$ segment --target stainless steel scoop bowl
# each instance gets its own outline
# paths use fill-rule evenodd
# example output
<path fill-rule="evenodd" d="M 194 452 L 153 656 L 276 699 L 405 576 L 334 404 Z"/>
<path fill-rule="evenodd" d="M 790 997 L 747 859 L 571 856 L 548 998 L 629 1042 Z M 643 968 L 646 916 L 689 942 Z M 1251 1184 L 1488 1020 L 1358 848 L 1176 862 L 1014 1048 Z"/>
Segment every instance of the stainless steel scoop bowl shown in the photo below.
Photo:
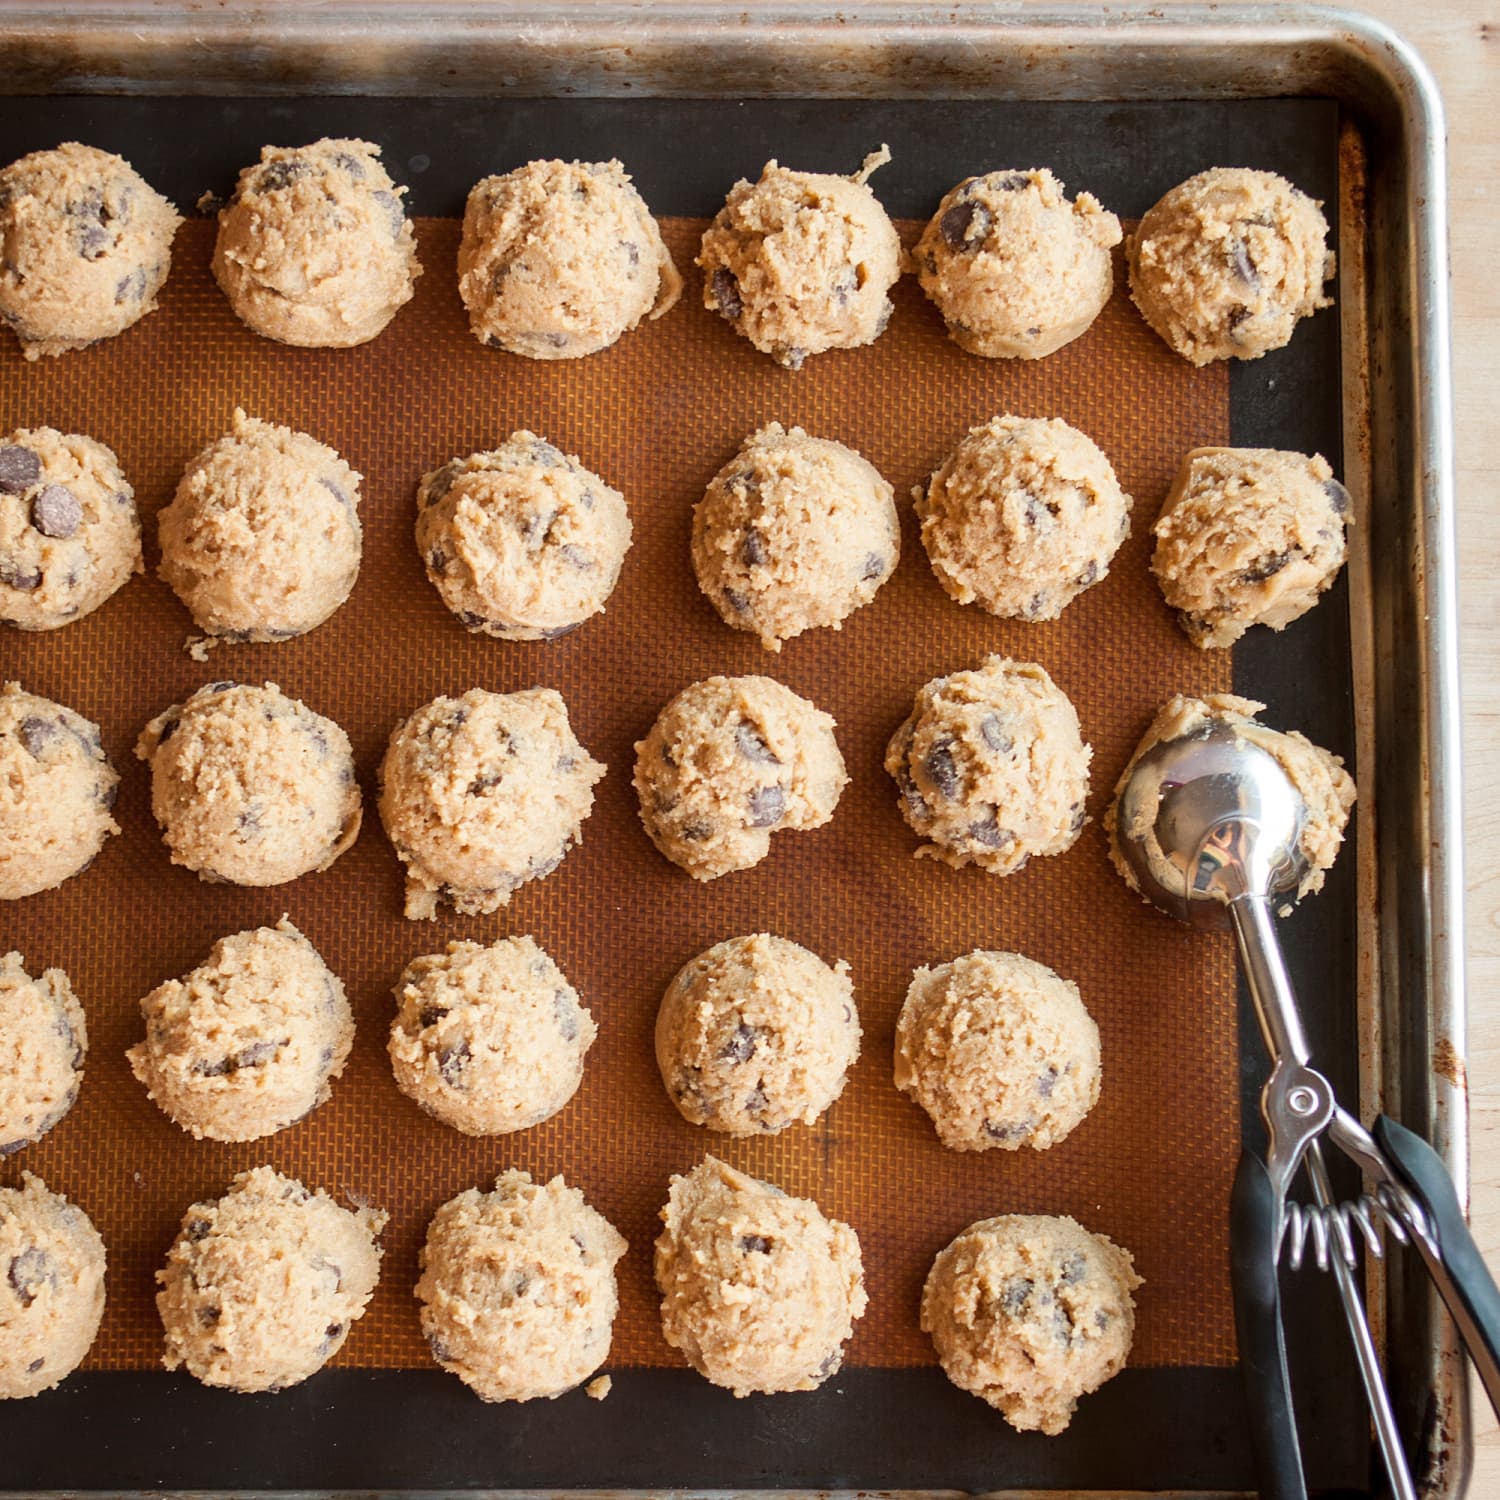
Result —
<path fill-rule="evenodd" d="M 1289 1239 L 1295 1266 L 1308 1225 L 1314 1228 L 1319 1262 L 1332 1265 L 1388 1475 L 1397 1500 L 1409 1500 L 1415 1493 L 1356 1278 L 1353 1223 L 1365 1232 L 1371 1251 L 1381 1253 L 1374 1217 L 1417 1250 L 1456 1321 L 1493 1401 L 1500 1411 L 1500 1293 L 1472 1244 L 1455 1191 L 1439 1158 L 1417 1136 L 1381 1116 L 1371 1132 L 1338 1105 L 1328 1080 L 1313 1067 L 1276 934 L 1272 906 L 1296 898 L 1310 870 L 1301 845 L 1309 810 L 1280 760 L 1234 725 L 1213 720 L 1180 737 L 1158 743 L 1138 759 L 1116 800 L 1116 846 L 1144 897 L 1169 914 L 1200 928 L 1232 928 L 1273 1067 L 1260 1099 L 1270 1141 L 1266 1161 L 1242 1152 L 1232 1195 L 1230 1241 L 1237 1329 L 1262 1495 L 1271 1500 L 1301 1500 L 1306 1495 L 1286 1363 L 1276 1266 Z M 1335 1202 L 1320 1144 L 1323 1136 L 1360 1166 L 1371 1190 L 1354 1205 Z M 1316 1204 L 1289 1202 L 1287 1186 L 1304 1165 Z"/>

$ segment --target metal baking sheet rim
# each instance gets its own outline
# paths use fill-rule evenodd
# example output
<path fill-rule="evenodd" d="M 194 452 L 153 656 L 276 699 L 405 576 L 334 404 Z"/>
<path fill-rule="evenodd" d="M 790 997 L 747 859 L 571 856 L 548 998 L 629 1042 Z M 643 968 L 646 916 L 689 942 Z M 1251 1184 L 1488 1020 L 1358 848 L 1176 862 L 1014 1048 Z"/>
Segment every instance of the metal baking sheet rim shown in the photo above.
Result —
<path fill-rule="evenodd" d="M 1377 850 L 1362 878 L 1360 961 L 1364 1112 L 1387 1109 L 1426 1130 L 1467 1197 L 1468 1159 L 1454 482 L 1443 114 L 1435 83 L 1419 56 L 1389 28 L 1367 16 L 1317 6 L 1078 6 L 1023 10 L 995 3 L 922 6 L 873 0 L 849 10 L 785 2 L 752 10 L 692 3 L 547 5 L 330 0 L 320 5 L 209 11 L 177 5 L 78 0 L 69 6 L 8 6 L 0 35 L 12 93 L 286 93 L 318 91 L 398 95 L 785 96 L 1131 99 L 1324 95 L 1336 98 L 1383 149 L 1366 152 L 1358 206 L 1366 231 L 1352 282 L 1365 293 L 1343 316 L 1346 463 L 1367 480 L 1366 540 L 1355 561 L 1354 680 L 1370 687 L 1357 704 L 1362 791 L 1376 786 L 1361 815 L 1361 847 Z M 1472 1450 L 1466 1361 L 1429 1291 L 1394 1276 L 1383 1282 L 1391 1347 L 1421 1350 L 1419 1364 L 1392 1372 L 1429 1396 L 1415 1454 L 1422 1495 L 1444 1500 L 1466 1492 Z M 1372 838 L 1374 804 L 1386 812 L 1380 844 Z"/>

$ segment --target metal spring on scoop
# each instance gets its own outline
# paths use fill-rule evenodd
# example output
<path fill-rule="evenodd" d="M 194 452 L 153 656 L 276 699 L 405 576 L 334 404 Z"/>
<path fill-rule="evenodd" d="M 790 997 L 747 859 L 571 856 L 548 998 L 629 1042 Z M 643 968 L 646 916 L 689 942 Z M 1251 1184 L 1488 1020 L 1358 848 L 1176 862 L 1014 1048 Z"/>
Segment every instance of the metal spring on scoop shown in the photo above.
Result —
<path fill-rule="evenodd" d="M 1355 1200 L 1321 1208 L 1316 1205 L 1290 1201 L 1285 1204 L 1283 1246 L 1289 1266 L 1294 1270 L 1300 1268 L 1310 1241 L 1315 1262 L 1320 1270 L 1329 1270 L 1331 1251 L 1336 1251 L 1351 1268 L 1356 1264 L 1354 1231 L 1357 1226 L 1370 1254 L 1379 1257 L 1383 1254 L 1379 1225 L 1384 1225 L 1401 1245 L 1408 1242 L 1407 1228 L 1398 1211 L 1388 1199 L 1387 1191 L 1382 1187 L 1374 1194 L 1366 1194 Z"/>

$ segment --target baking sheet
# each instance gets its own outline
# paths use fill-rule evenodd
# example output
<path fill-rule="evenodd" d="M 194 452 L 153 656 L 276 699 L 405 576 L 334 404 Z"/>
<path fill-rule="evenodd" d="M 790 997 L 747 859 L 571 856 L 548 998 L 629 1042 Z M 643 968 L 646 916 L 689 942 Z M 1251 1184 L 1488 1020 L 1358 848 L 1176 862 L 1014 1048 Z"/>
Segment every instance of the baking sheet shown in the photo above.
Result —
<path fill-rule="evenodd" d="M 1313 320 L 1289 350 L 1228 374 L 1180 365 L 1118 300 L 1088 338 L 1035 367 L 982 364 L 952 349 L 913 284 L 904 282 L 892 331 L 874 348 L 781 373 L 695 305 L 580 364 L 538 368 L 483 352 L 467 338 L 452 284 L 453 223 L 424 224 L 420 294 L 377 343 L 355 351 L 285 351 L 239 329 L 205 274 L 209 226 L 185 230 L 163 311 L 115 345 L 14 374 L 1 395 L 4 424 L 45 421 L 113 442 L 150 512 L 234 404 L 315 432 L 365 471 L 366 565 L 356 598 L 326 628 L 291 646 L 224 649 L 203 669 L 179 651 L 188 621 L 160 583 L 136 582 L 96 617 L 56 636 L 2 643 L 25 683 L 98 717 L 121 770 L 140 722 L 210 676 L 272 677 L 351 730 L 367 790 L 389 724 L 434 692 L 546 682 L 564 691 L 583 741 L 612 767 L 581 851 L 497 918 L 418 927 L 400 920 L 398 867 L 374 824 L 335 870 L 272 893 L 213 889 L 168 866 L 145 809 L 145 774 L 133 765 L 119 804 L 126 833 L 86 877 L 25 907 L 6 929 L 34 963 L 64 963 L 89 1007 L 94 1046 L 83 1102 L 49 1140 L 18 1159 L 89 1206 L 112 1248 L 111 1308 L 91 1368 L 145 1366 L 157 1352 L 148 1283 L 184 1204 L 260 1159 L 395 1208 L 382 1291 L 332 1371 L 270 1403 L 192 1390 L 185 1376 L 86 1374 L 27 1410 L 112 1425 L 143 1391 L 210 1414 L 213 1459 L 173 1421 L 156 1452 L 174 1483 L 299 1483 L 296 1454 L 265 1438 L 290 1424 L 310 1463 L 332 1463 L 342 1422 L 402 1435 L 342 1457 L 362 1483 L 998 1483 L 1203 1484 L 1244 1470 L 1234 1412 L 1221 1211 L 1239 1123 L 1229 955 L 1136 907 L 1105 867 L 1097 826 L 1071 855 L 1004 882 L 914 862 L 878 754 L 920 681 L 999 649 L 1043 660 L 1075 698 L 1095 749 L 1094 814 L 1152 708 L 1173 688 L 1222 686 L 1224 666 L 1181 641 L 1144 572 L 1146 524 L 1183 448 L 1223 437 L 1337 451 L 1333 320 Z M 121 150 L 181 204 L 228 182 L 261 142 L 360 132 L 382 142 L 418 213 L 455 213 L 472 179 L 537 154 L 623 155 L 658 214 L 700 216 L 766 156 L 845 171 L 881 139 L 897 156 L 875 185 L 895 214 L 921 215 L 966 171 L 1041 160 L 1127 214 L 1199 166 L 1231 160 L 1275 167 L 1331 200 L 1335 112 L 1322 104 L 1070 107 L 533 103 L 521 105 L 79 100 L 49 103 L 43 136 L 31 100 L 0 108 L 4 157 L 73 135 Z M 717 622 L 686 568 L 687 508 L 742 433 L 772 416 L 858 445 L 905 494 L 970 422 L 1005 408 L 1066 417 L 1100 440 L 1138 500 L 1136 533 L 1109 580 L 1049 627 L 997 623 L 942 599 L 908 523 L 903 569 L 841 636 L 801 639 L 774 660 Z M 632 1240 L 613 1358 L 618 1393 L 606 1405 L 489 1410 L 433 1371 L 361 1376 L 350 1367 L 424 1364 L 409 1287 L 425 1217 L 446 1195 L 513 1163 L 577 1180 Z M 707 1148 L 819 1201 L 861 1231 L 873 1301 L 834 1391 L 738 1405 L 677 1370 L 653 1323 L 648 1248 L 667 1176 Z M 945 1388 L 915 1327 L 915 1295 L 929 1256 L 971 1217 L 1006 1210 L 1069 1211 L 1132 1247 L 1146 1276 L 1134 1369 L 1089 1404 L 1067 1440 L 1018 1439 L 982 1406 Z M 139 993 L 197 961 L 213 937 L 286 909 L 350 983 L 361 1039 L 332 1103 L 285 1136 L 238 1149 L 192 1143 L 160 1117 L 123 1069 Z M 423 581 L 409 539 L 412 487 L 422 469 L 527 424 L 580 454 L 631 499 L 638 542 L 606 619 L 548 647 L 500 646 L 461 634 Z M 1106 1098 L 1073 1140 L 1040 1157 L 951 1158 L 889 1084 L 889 1034 L 911 964 L 979 945 L 1019 947 L 1077 977 L 1105 1032 Z M 849 1092 L 820 1128 L 741 1147 L 678 1122 L 656 1080 L 648 1042 L 656 996 L 679 962 L 718 937 L 761 925 L 853 962 L 867 1045 Z M 390 983 L 406 958 L 447 938 L 530 930 L 560 959 L 602 1022 L 583 1092 L 557 1120 L 505 1142 L 467 1143 L 425 1120 L 393 1090 L 382 1050 Z M 629 745 L 678 686 L 714 671 L 769 671 L 835 712 L 854 782 L 829 830 L 779 838 L 765 866 L 703 890 L 657 859 L 634 822 Z M 1348 662 L 1338 594 L 1269 650 L 1236 653 L 1235 686 L 1272 700 L 1272 715 L 1347 753 Z M 871 1415 L 912 1401 L 953 1435 L 915 1474 L 899 1427 L 858 1440 Z M 621 1452 L 685 1398 L 703 1419 L 692 1451 Z M 1336 889 L 1299 918 L 1305 956 L 1351 916 Z M 1302 976 L 1322 992 L 1348 994 L 1336 955 Z M 388 1428 L 382 1413 L 419 1399 L 442 1419 Z M 1347 1422 L 1329 1471 L 1355 1472 L 1363 1446 Z M 115 1227 L 68 1172 L 99 1182 L 121 1214 Z M 1152 1444 L 1187 1409 L 1208 1419 L 1190 1438 Z M 437 1429 L 485 1436 L 463 1467 L 470 1443 L 432 1445 Z M 696 227 L 668 225 L 685 271 Z M 1347 1045 L 1352 999 L 1325 1018 Z M 679 150 L 716 132 L 723 151 Z"/>

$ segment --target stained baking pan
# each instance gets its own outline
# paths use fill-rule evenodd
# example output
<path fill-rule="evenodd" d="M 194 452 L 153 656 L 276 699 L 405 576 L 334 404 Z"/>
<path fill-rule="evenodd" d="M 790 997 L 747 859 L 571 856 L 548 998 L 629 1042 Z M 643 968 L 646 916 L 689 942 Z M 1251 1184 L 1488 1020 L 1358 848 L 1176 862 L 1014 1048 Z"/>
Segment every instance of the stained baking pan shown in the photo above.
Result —
<path fill-rule="evenodd" d="M 451 221 L 476 177 L 537 155 L 622 156 L 687 260 L 693 225 L 768 157 L 839 171 L 885 140 L 896 158 L 875 182 L 894 216 L 920 221 L 953 180 L 991 165 L 1044 163 L 1130 218 L 1192 170 L 1230 161 L 1279 169 L 1327 202 L 1341 257 L 1338 310 L 1305 324 L 1288 350 L 1197 382 L 1164 368 L 1161 405 L 1142 400 L 1120 352 L 1161 357 L 1120 308 L 1108 359 L 1091 369 L 1084 346 L 1025 375 L 969 372 L 955 409 L 1053 399 L 1115 423 L 1138 481 L 1137 546 L 1152 510 L 1162 457 L 1129 447 L 1131 424 L 1326 453 L 1359 497 L 1349 579 L 1286 636 L 1236 649 L 1232 685 L 1349 759 L 1361 782 L 1360 824 L 1328 890 L 1291 921 L 1294 971 L 1313 1015 L 1314 1048 L 1342 1091 L 1427 1133 L 1464 1183 L 1463 1001 L 1442 147 L 1438 103 L 1420 63 L 1375 23 L 1329 11 L 1202 9 L 812 8 L 329 5 L 242 14 L 96 4 L 7 12 L 0 159 L 75 137 L 120 151 L 182 206 L 230 182 L 262 143 L 357 133 L 379 142 L 423 225 L 427 291 L 370 350 L 388 349 L 370 398 L 418 428 L 431 383 L 472 367 L 427 362 L 420 308 L 453 334 Z M 1195 1220 L 1176 1232 L 1143 1226 L 1161 1298 L 1144 1304 L 1137 1363 L 1087 1402 L 1063 1439 L 1022 1438 L 944 1382 L 919 1346 L 909 1277 L 876 1284 L 887 1322 L 856 1337 L 846 1369 L 815 1394 L 734 1402 L 626 1328 L 609 1398 L 489 1409 L 411 1353 L 411 1312 L 371 1310 L 365 1352 L 276 1397 L 229 1397 L 153 1368 L 142 1320 L 52 1395 L 0 1409 L 0 1485 L 16 1492 L 799 1489 L 1235 1493 L 1252 1487 L 1219 1269 L 1194 1263 Z M 1152 1030 L 1145 1000 L 1122 983 L 1119 1024 L 1143 1049 L 1112 1064 L 1142 1077 L 1114 1125 L 1122 1149 L 1073 1162 L 1065 1207 L 1114 1214 L 1113 1179 L 1132 1181 L 1136 1212 L 1179 1213 L 1195 1194 L 1166 1182 L 1173 1153 L 1131 1155 L 1149 1127 L 1186 1140 L 1202 1116 L 1191 1089 L 1222 1081 L 1233 1135 L 1255 1136 L 1260 1044 L 1223 968 L 1203 1007 L 1202 1034 Z M 722 457 L 691 446 L 670 418 L 689 386 L 652 394 L 649 343 L 645 371 L 596 364 L 570 388 L 489 360 L 472 424 L 531 402 L 559 427 L 572 423 L 622 462 L 641 420 L 664 467 L 636 518 L 670 526 Z M 1469 1442 L 1462 1365 L 1420 1273 L 1398 1267 L 1369 1290 L 1424 1495 L 1461 1491 Z M 899 332 L 921 309 L 901 307 L 876 379 L 733 372 L 745 350 L 719 345 L 691 366 L 715 402 L 810 411 L 869 449 L 897 453 L 902 408 L 929 422 L 939 368 Z M 566 656 L 507 658 L 485 685 L 519 686 L 555 672 L 639 674 L 634 699 L 600 706 L 615 825 L 629 835 L 628 747 L 689 663 L 654 670 L 695 591 L 663 575 L 659 614 L 619 596 L 594 647 L 581 631 Z M 1371 1494 L 1377 1473 L 1330 1286 L 1304 1272 L 1288 1319 L 1311 1478 L 1321 1489 Z M 179 369 L 164 335 L 210 309 L 211 287 L 180 264 L 185 300 L 138 331 L 154 362 L 136 372 L 157 399 L 216 411 L 241 388 L 314 406 L 341 367 L 264 346 L 235 369 L 184 344 Z M 622 973 L 589 956 L 599 987 L 619 986 L 620 1065 L 649 1073 L 649 998 L 677 961 L 721 934 L 643 894 Z M 1044 873 L 996 898 L 969 882 L 932 929 L 1000 946 L 1046 945 L 1094 916 Z M 768 1150 L 748 1163 L 838 1209 L 848 1194 L 871 1269 L 925 1231 L 890 1227 L 841 1172 L 860 1146 L 828 1131 L 800 1156 Z M 772 867 L 708 920 L 805 922 L 809 940 L 838 928 L 839 888 L 777 887 Z M 538 1145 L 482 1151 L 407 1189 L 426 1206 L 511 1162 L 546 1171 L 551 1147 L 605 1177 L 610 1146 L 543 1134 Z M 447 452 L 413 451 L 395 432 L 366 500 L 367 573 L 408 525 L 409 480 Z M 449 683 L 340 676 L 338 635 L 307 656 L 310 683 L 345 694 L 335 718 L 411 706 Z M 124 951 L 119 914 L 97 913 L 85 944 L 100 975 L 116 967 L 94 1035 L 128 1034 L 140 959 Z M 584 849 L 547 887 L 607 925 L 629 900 Z M 150 1308 L 141 1286 L 171 1236 L 170 1222 L 112 1248 L 111 1301 Z M 851 811 L 841 857 L 905 857 L 882 786 Z M 72 647 L 0 640 L 3 671 L 66 698 Z M 1141 723 L 1111 712 L 1105 676 L 1094 684 L 1097 804 Z M 184 458 L 144 416 L 134 438 L 153 507 Z M 797 674 L 797 646 L 772 663 L 739 642 L 692 659 L 693 668 Z M 932 1249 L 980 1211 L 944 1178 L 932 1185 Z M 988 1211 L 1045 1206 L 1045 1165 L 996 1181 Z M 72 356 L 39 376 L 62 409 L 87 410 L 87 367 Z M 884 700 L 850 717 L 856 782 L 871 780 Z M 519 901 L 508 931 L 557 915 L 558 941 L 585 949 L 584 921 Z M 983 644 L 1026 645 L 965 621 L 941 665 L 964 665 Z M 357 1006 L 368 1072 L 378 1073 L 381 997 L 374 986 Z M 1115 624 L 1108 670 L 1151 675 L 1145 651 Z M 204 918 L 224 930 L 278 914 L 229 895 Z M 29 405 L 18 360 L 8 367 L 5 420 L 56 421 Z M 372 828 L 359 845 L 382 900 L 391 901 L 392 863 Z M 845 669 L 879 674 L 887 661 L 851 621 Z M 234 659 L 236 672 L 288 678 L 286 647 Z M 717 1143 L 678 1132 L 659 1159 L 681 1170 Z M 161 702 L 105 723 L 122 770 L 134 730 Z M 201 1194 L 247 1161 L 187 1157 Z M 362 1123 L 395 1156 L 410 1139 L 394 1112 Z M 131 1171 L 131 1141 L 100 1138 L 97 1170 Z M 881 1053 L 896 990 L 867 1017 L 867 1054 Z M 146 883 L 173 875 L 148 834 L 136 840 Z M 130 657 L 102 614 L 97 639 L 117 676 Z M 893 703 L 931 672 L 897 654 Z M 650 1219 L 629 1225 L 640 1304 Z M 90 1189 L 38 1158 L 37 1170 L 90 1207 Z M 909 526 L 901 586 L 915 588 L 922 561 Z M 1217 1221 L 1220 1178 L 1207 1176 L 1195 1207 Z M 206 675 L 181 657 L 161 679 L 190 687 Z M 884 1056 L 867 1055 L 868 1091 L 889 1087 Z M 387 1252 L 387 1277 L 408 1276 L 411 1244 Z M 379 755 L 373 728 L 355 739 L 363 773 Z M 467 928 L 403 936 L 413 954 Z M 140 628 L 159 644 L 171 633 L 143 604 Z M 316 936 L 334 961 L 341 935 L 331 917 Z M 197 955 L 181 927 L 159 954 Z M 1029 654 L 1088 649 L 1055 636 Z M 179 261 L 205 242 L 201 223 L 179 245 Z M 648 1192 L 665 1196 L 654 1155 Z M 274 1138 L 254 1158 L 284 1160 Z"/>

